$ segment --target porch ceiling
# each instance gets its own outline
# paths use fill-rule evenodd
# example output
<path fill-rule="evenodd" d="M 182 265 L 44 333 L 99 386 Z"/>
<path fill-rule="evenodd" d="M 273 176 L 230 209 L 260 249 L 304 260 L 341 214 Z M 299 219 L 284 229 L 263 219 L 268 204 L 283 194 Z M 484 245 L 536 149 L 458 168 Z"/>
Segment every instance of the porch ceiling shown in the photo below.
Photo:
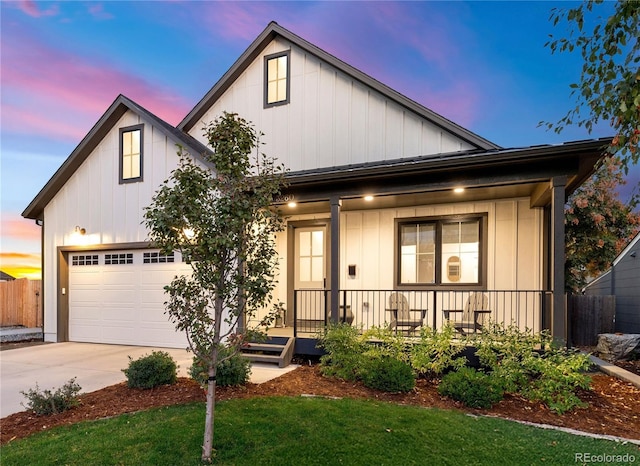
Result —
<path fill-rule="evenodd" d="M 466 187 L 463 193 L 453 193 L 453 187 L 435 191 L 430 191 L 403 193 L 391 193 L 380 187 L 353 193 L 346 186 L 342 201 L 341 211 L 347 211 L 405 207 L 420 205 L 440 204 L 499 199 L 528 197 L 541 190 L 546 183 L 523 183 L 514 185 L 496 186 Z M 327 213 L 331 210 L 329 200 L 318 199 L 317 194 L 311 193 L 292 194 L 292 198 L 296 200 L 296 205 L 292 207 L 285 204 L 279 205 L 284 215 L 298 214 Z M 369 201 L 364 199 L 364 195 L 370 195 L 374 198 Z"/>

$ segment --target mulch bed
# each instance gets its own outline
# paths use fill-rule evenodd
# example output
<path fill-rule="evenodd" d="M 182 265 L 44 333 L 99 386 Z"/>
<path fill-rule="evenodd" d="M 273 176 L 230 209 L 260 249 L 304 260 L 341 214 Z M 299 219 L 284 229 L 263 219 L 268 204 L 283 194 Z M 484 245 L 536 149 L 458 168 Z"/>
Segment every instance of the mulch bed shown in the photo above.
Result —
<path fill-rule="evenodd" d="M 266 396 L 289 396 L 312 395 L 334 397 L 348 397 L 419 406 L 458 410 L 481 415 L 488 415 L 570 428 L 592 433 L 609 435 L 640 440 L 640 389 L 630 384 L 600 373 L 593 374 L 592 390 L 579 392 L 580 399 L 589 403 L 589 407 L 558 415 L 539 403 L 534 403 L 517 396 L 508 396 L 490 410 L 467 409 L 460 403 L 438 395 L 436 381 L 419 380 L 414 391 L 406 394 L 392 394 L 366 388 L 360 383 L 327 378 L 322 376 L 317 365 L 304 365 L 273 380 L 260 384 L 251 384 L 241 387 L 218 387 L 217 400 Z M 178 383 L 149 390 L 131 389 L 122 383 L 80 396 L 81 405 L 67 412 L 50 416 L 37 416 L 28 412 L 13 414 L 1 420 L 0 445 L 59 425 L 67 425 L 82 421 L 105 418 L 155 407 L 205 400 L 205 394 L 202 388 L 191 379 L 179 378 Z"/>

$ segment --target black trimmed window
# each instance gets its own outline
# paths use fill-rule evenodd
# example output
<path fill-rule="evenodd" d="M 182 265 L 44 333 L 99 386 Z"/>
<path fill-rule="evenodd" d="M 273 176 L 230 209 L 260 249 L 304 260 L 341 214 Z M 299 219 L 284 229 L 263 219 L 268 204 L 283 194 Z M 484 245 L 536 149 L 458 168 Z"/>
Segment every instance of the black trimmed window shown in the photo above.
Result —
<path fill-rule="evenodd" d="M 397 219 L 397 252 L 396 283 L 400 285 L 449 286 L 482 286 L 486 275 L 486 264 L 484 260 L 486 248 L 485 215 L 475 216 L 410 219 Z"/>
<path fill-rule="evenodd" d="M 123 183 L 138 182 L 143 180 L 143 124 L 132 126 L 119 129 L 119 182 Z"/>
<path fill-rule="evenodd" d="M 143 255 L 143 264 L 160 263 L 171 263 L 175 262 L 175 258 L 174 253 L 167 254 L 163 254 L 159 252 L 144 252 Z"/>
<path fill-rule="evenodd" d="M 99 265 L 98 255 L 72 255 L 72 265 L 75 266 Z"/>
<path fill-rule="evenodd" d="M 290 83 L 290 52 L 287 51 L 265 56 L 264 63 L 264 104 L 265 108 L 289 103 Z"/>
<path fill-rule="evenodd" d="M 105 254 L 105 265 L 133 264 L 133 253 L 115 253 L 113 254 Z"/>

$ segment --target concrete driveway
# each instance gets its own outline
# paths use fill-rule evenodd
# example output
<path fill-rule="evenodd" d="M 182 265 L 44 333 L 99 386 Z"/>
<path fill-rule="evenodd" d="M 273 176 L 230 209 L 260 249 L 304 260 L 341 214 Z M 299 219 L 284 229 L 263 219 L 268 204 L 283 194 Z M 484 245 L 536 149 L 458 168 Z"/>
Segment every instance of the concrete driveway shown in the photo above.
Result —
<path fill-rule="evenodd" d="M 34 388 L 38 384 L 40 390 L 59 388 L 72 378 L 76 376 L 76 381 L 82 388 L 81 393 L 94 391 L 126 380 L 122 370 L 128 366 L 130 355 L 134 360 L 155 350 L 167 351 L 179 365 L 178 376 L 188 376 L 188 370 L 192 363 L 193 354 L 180 349 L 65 342 L 47 344 L 0 351 L 0 418 L 25 410 L 21 403 L 26 403 L 26 398 L 19 392 Z M 276 377 L 297 367 L 291 366 L 281 369 L 274 365 L 253 364 L 252 368 L 251 381 L 255 383 L 261 383 Z"/>

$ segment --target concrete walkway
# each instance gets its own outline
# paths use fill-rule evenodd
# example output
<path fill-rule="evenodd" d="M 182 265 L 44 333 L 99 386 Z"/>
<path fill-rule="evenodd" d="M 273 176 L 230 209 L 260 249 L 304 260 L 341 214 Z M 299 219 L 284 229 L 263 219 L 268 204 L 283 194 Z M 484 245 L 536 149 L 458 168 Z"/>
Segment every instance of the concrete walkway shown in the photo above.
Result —
<path fill-rule="evenodd" d="M 66 343 L 52 343 L 0 351 L 0 418 L 26 409 L 20 404 L 26 401 L 20 391 L 26 391 L 38 384 L 40 390 L 59 388 L 72 378 L 76 376 L 76 381 L 82 388 L 82 393 L 94 391 L 126 380 L 122 369 L 128 367 L 130 355 L 133 359 L 149 354 L 154 350 L 166 351 L 174 358 L 179 366 L 177 375 L 188 377 L 188 370 L 192 363 L 193 354 L 180 349 L 65 342 Z M 261 383 L 279 376 L 298 367 L 293 365 L 286 368 L 279 368 L 273 364 L 252 364 L 251 383 Z"/>
<path fill-rule="evenodd" d="M 598 366 L 600 370 L 608 375 L 615 377 L 627 382 L 631 383 L 640 389 L 640 376 L 637 375 L 618 366 L 614 364 L 601 359 L 591 354 L 590 356 L 591 361 Z"/>

